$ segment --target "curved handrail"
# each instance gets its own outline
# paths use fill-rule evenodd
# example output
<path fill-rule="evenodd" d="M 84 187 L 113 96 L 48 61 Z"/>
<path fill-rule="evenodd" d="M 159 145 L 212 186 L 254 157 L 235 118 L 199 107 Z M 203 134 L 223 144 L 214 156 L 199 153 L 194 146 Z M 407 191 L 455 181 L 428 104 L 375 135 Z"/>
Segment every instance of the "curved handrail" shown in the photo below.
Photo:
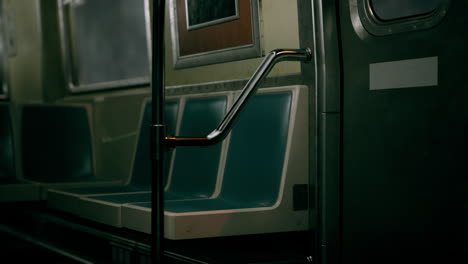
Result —
<path fill-rule="evenodd" d="M 234 123 L 237 119 L 240 113 L 245 106 L 251 96 L 256 92 L 259 83 L 271 70 L 276 63 L 283 61 L 301 61 L 307 63 L 312 60 L 312 51 L 308 48 L 303 49 L 279 49 L 271 51 L 265 58 L 245 86 L 233 105 L 215 130 L 214 130 L 205 137 L 164 137 L 165 145 L 171 148 L 181 146 L 206 146 L 215 144 L 223 140 L 229 133 Z"/>

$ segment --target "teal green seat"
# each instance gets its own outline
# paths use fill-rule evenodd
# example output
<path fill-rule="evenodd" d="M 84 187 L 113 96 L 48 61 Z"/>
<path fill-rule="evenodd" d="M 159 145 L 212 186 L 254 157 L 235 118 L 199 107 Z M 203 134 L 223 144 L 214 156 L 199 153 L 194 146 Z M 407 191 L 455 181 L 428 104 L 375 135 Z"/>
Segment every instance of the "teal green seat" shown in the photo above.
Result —
<path fill-rule="evenodd" d="M 179 100 L 169 100 L 171 101 L 166 101 L 165 106 L 164 113 L 165 117 L 164 122 L 166 127 L 166 131 L 167 135 L 171 136 L 176 135 L 177 120 L 179 107 Z M 168 181 L 168 177 L 170 173 L 170 167 L 172 158 L 174 154 L 174 150 L 172 149 L 167 152 L 164 158 L 164 170 L 163 181 L 165 186 Z M 149 140 L 149 136 L 148 134 L 147 140 Z M 149 152 L 147 155 L 150 156 Z"/>
<path fill-rule="evenodd" d="M 253 96 L 235 124 L 228 140 L 224 145 L 226 149 L 222 156 L 225 161 L 215 194 L 208 198 L 185 200 L 166 200 L 164 206 L 164 238 L 172 240 L 195 239 L 309 230 L 310 226 L 316 223 L 309 223 L 309 212 L 307 208 L 307 194 L 302 190 L 298 190 L 297 186 L 307 187 L 308 179 L 309 142 L 308 135 L 308 88 L 304 85 L 261 89 L 258 94 Z M 151 224 L 152 208 L 153 204 L 149 201 L 122 204 L 120 214 L 122 227 L 149 234 L 155 228 Z"/>
<path fill-rule="evenodd" d="M 125 185 L 109 186 L 79 187 L 63 188 L 58 190 L 74 195 L 106 194 L 134 192 L 151 191 L 151 170 L 150 149 L 150 128 L 152 124 L 152 104 L 149 100 L 144 106 L 142 119 L 140 123 L 140 128 L 134 160 L 132 172 L 129 183 Z M 179 106 L 179 100 L 170 100 L 165 103 L 165 120 L 168 133 L 175 134 L 177 121 L 177 117 Z M 170 153 L 165 161 L 166 165 L 165 177 L 165 181 L 167 181 L 168 170 L 170 162 Z"/>
<path fill-rule="evenodd" d="M 10 184 L 18 182 L 15 171 L 14 146 L 13 136 L 12 123 L 9 106 L 5 104 L 1 104 L 0 107 L 0 184 Z"/>
<path fill-rule="evenodd" d="M 201 148 L 185 148 L 177 149 L 175 153 L 173 169 L 172 175 L 168 182 L 168 190 L 165 194 L 165 198 L 188 199 L 208 197 L 214 193 L 216 187 L 222 144 L 218 144 L 213 146 Z M 187 98 L 184 108 L 181 123 L 180 134 L 190 136 L 208 134 L 220 122 L 224 115 L 227 104 L 227 96 L 219 96 L 215 97 L 207 97 Z M 151 201 L 151 192 L 144 193 L 108 194 L 102 194 L 85 197 L 81 196 L 78 205 L 81 217 L 108 225 L 118 227 L 122 227 L 121 216 L 122 205 L 126 204 Z M 142 156 L 141 158 L 149 161 L 149 151 L 147 156 Z M 145 147 L 149 150 L 149 144 Z"/>
<path fill-rule="evenodd" d="M 194 147 L 177 149 L 174 162 L 172 175 L 169 187 L 165 194 L 165 200 L 171 200 L 205 198 L 213 194 L 216 185 L 221 152 L 221 144 L 208 147 Z M 181 123 L 180 135 L 204 135 L 209 133 L 221 120 L 224 116 L 227 104 L 227 96 L 220 97 L 200 98 L 189 98 L 186 102 Z M 98 201 L 112 202 L 118 204 L 151 201 L 151 193 L 143 194 L 121 194 L 93 196 L 92 199 Z M 166 160 L 166 168 L 170 165 Z"/>
<path fill-rule="evenodd" d="M 280 189 L 289 125 L 289 120 L 292 96 L 291 92 L 284 92 L 280 93 L 264 94 L 255 95 L 246 107 L 245 111 L 241 113 L 240 117 L 232 132 L 220 195 L 214 199 L 178 201 L 166 201 L 165 210 L 171 212 L 192 212 L 248 208 L 271 207 L 277 202 Z"/>
<path fill-rule="evenodd" d="M 150 142 L 150 128 L 152 124 L 152 103 L 148 102 L 145 107 L 143 119 L 140 125 L 140 132 L 137 145 L 133 167 L 132 175 L 130 185 L 140 186 L 149 191 L 151 190 L 151 181 L 152 177 L 151 175 Z M 179 106 L 179 100 L 170 100 L 165 102 L 164 111 L 165 109 L 165 124 L 167 129 L 167 133 L 175 135 L 177 122 L 177 118 Z M 167 154 L 165 161 L 165 165 L 164 182 L 167 182 L 167 178 L 169 173 L 169 167 L 172 154 Z"/>
<path fill-rule="evenodd" d="M 22 130 L 22 146 L 24 178 L 32 181 L 48 183 L 57 182 L 83 182 L 96 180 L 93 167 L 93 160 L 92 141 L 90 127 L 88 119 L 88 113 L 84 107 L 74 106 L 57 106 L 27 105 L 23 107 Z"/>
<path fill-rule="evenodd" d="M 94 196 L 89 198 L 91 199 L 105 202 L 117 204 L 134 203 L 138 203 L 138 202 L 151 200 L 151 192 L 144 192 L 142 193 L 125 193 L 119 194 L 105 195 L 94 197 Z"/>
<path fill-rule="evenodd" d="M 0 104 L 0 202 L 36 201 L 40 199 L 40 188 L 39 184 L 27 182 L 20 177 L 16 172 L 16 157 L 15 153 L 16 151 L 15 147 L 16 139 L 14 135 L 13 126 L 14 115 L 12 113 L 13 108 L 8 104 Z"/>
<path fill-rule="evenodd" d="M 168 189 L 165 193 L 165 200 L 171 200 L 186 199 L 205 198 L 209 197 L 214 193 L 216 185 L 220 160 L 222 144 L 218 144 L 208 147 L 194 147 L 178 148 L 176 151 L 172 175 Z M 184 109 L 179 135 L 184 136 L 191 136 L 206 135 L 212 131 L 219 123 L 225 115 L 227 104 L 227 96 L 220 97 L 196 98 L 187 99 Z"/>

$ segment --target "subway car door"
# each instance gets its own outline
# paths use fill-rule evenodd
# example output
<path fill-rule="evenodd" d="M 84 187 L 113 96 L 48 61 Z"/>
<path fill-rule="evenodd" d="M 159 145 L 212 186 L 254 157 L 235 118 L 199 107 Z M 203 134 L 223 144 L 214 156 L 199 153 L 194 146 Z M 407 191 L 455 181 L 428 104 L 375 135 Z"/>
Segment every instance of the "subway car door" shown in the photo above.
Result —
<path fill-rule="evenodd" d="M 344 0 L 338 2 L 341 73 L 341 194 L 340 226 L 341 240 L 341 263 L 466 263 L 466 256 L 461 255 L 466 249 L 466 205 L 468 153 L 468 48 L 467 28 L 468 24 L 468 1 L 447 0 Z"/>

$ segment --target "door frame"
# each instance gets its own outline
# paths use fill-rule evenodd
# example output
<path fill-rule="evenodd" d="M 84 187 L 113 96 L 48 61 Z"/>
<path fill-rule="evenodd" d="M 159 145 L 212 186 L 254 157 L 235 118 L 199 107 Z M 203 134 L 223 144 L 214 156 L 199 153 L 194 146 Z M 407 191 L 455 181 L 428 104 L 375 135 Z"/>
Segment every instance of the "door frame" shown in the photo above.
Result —
<path fill-rule="evenodd" d="M 341 76 L 341 55 L 340 51 L 338 11 L 336 1 L 312 0 L 298 0 L 299 32 L 301 47 L 310 47 L 313 51 L 314 56 L 313 63 L 302 65 L 301 71 L 304 81 L 310 88 L 309 96 L 310 132 L 310 160 L 309 164 L 310 170 L 310 220 L 311 226 L 315 226 L 314 243 L 314 255 L 317 261 L 312 263 L 339 263 L 340 259 L 341 219 L 341 155 L 342 151 L 341 136 L 341 89 L 342 85 Z"/>

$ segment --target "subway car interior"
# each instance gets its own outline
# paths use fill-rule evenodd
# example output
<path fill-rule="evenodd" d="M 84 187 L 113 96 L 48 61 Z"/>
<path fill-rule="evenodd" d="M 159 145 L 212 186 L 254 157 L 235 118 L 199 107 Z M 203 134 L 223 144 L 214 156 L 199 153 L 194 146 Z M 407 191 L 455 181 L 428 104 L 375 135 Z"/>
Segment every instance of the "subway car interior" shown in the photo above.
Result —
<path fill-rule="evenodd" d="M 315 263 L 319 264 L 390 263 L 468 263 L 468 198 L 468 48 L 468 1 L 458 0 L 44 0 L 0 0 L 0 263 L 173 263 L 218 264 Z"/>

